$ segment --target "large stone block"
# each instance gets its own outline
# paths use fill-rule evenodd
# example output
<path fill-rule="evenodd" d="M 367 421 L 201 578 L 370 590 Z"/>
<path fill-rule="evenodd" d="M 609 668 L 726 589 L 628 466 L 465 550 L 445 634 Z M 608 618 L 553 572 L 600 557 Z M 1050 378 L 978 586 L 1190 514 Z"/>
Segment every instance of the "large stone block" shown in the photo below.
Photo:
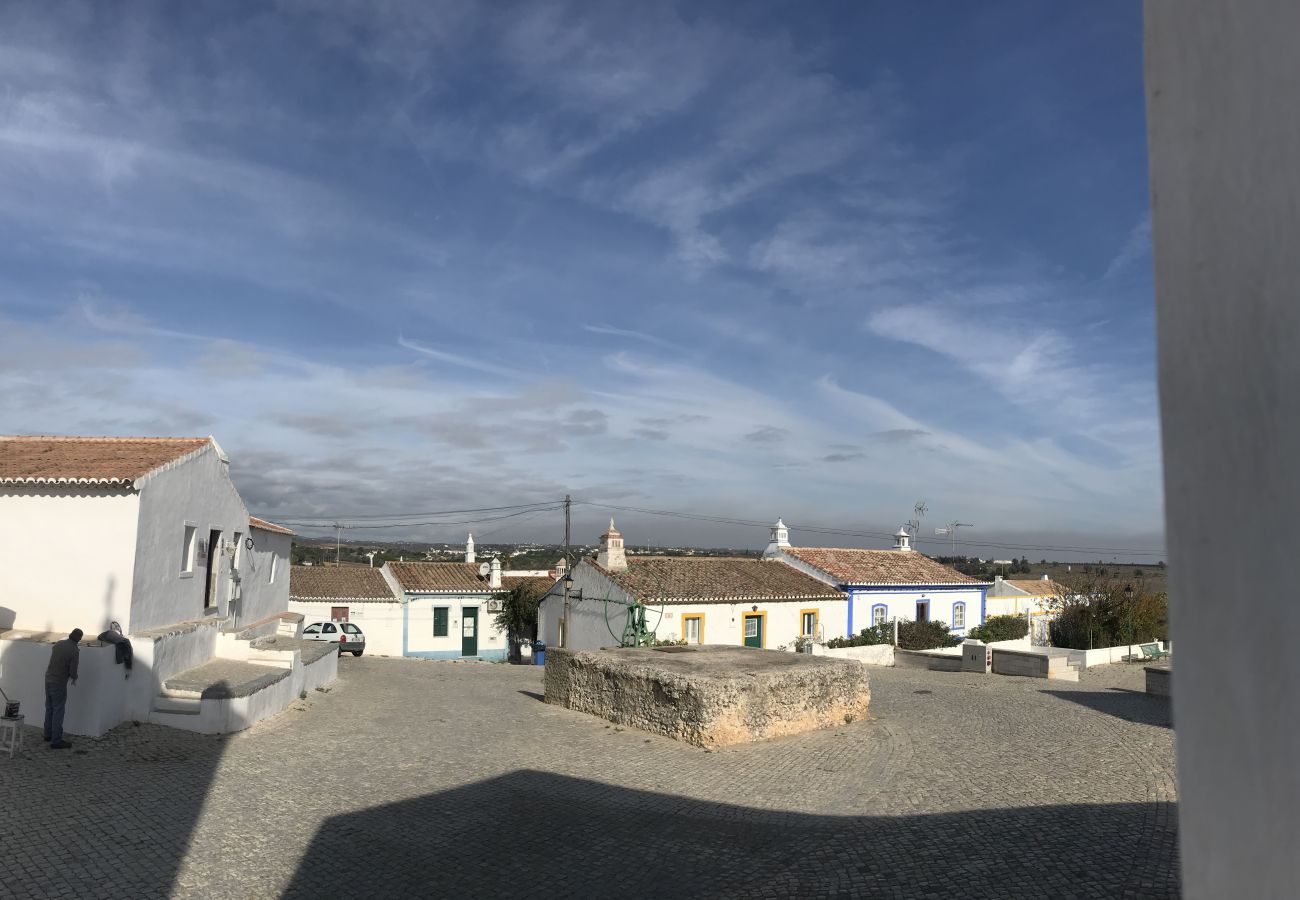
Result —
<path fill-rule="evenodd" d="M 612 722 L 662 734 L 704 748 L 715 748 L 844 724 L 866 715 L 870 697 L 867 668 L 858 662 L 752 648 L 703 646 L 696 648 L 635 648 L 595 651 L 570 651 L 548 648 L 545 663 L 545 698 L 548 702 L 602 717 Z"/>

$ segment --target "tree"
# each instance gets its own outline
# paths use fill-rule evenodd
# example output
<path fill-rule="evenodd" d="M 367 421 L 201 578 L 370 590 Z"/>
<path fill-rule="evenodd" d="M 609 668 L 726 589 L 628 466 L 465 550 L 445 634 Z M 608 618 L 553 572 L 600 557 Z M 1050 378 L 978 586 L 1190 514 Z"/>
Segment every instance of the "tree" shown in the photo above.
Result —
<path fill-rule="evenodd" d="M 495 622 L 498 628 L 506 632 L 510 641 L 535 640 L 537 632 L 538 605 L 541 598 L 550 586 L 543 578 L 520 578 L 513 584 L 504 599 L 502 610 L 495 615 Z"/>

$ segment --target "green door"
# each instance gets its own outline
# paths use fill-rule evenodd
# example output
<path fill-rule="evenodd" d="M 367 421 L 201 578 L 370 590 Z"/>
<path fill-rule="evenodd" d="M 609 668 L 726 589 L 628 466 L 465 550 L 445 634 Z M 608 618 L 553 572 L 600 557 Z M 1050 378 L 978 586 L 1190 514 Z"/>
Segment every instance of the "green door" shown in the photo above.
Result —
<path fill-rule="evenodd" d="M 763 648 L 763 632 L 764 616 L 760 614 L 745 614 L 743 618 L 744 634 L 744 646 L 759 648 Z"/>
<path fill-rule="evenodd" d="M 477 657 L 478 639 L 477 630 L 478 608 L 462 608 L 462 657 Z"/>

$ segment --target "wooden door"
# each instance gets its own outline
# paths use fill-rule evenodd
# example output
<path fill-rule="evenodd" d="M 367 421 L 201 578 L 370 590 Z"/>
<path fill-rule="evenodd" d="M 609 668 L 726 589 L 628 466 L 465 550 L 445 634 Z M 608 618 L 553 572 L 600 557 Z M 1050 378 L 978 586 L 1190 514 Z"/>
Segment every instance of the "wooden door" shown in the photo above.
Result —
<path fill-rule="evenodd" d="M 331 607 L 331 613 L 330 618 L 334 621 L 347 621 L 349 618 L 349 607 Z"/>
<path fill-rule="evenodd" d="M 744 646 L 762 648 L 764 637 L 763 633 L 764 615 L 760 613 L 748 613 L 743 615 L 744 639 Z"/>
<path fill-rule="evenodd" d="M 478 607 L 462 608 L 462 657 L 477 657 L 478 639 L 477 629 L 478 613 Z"/>

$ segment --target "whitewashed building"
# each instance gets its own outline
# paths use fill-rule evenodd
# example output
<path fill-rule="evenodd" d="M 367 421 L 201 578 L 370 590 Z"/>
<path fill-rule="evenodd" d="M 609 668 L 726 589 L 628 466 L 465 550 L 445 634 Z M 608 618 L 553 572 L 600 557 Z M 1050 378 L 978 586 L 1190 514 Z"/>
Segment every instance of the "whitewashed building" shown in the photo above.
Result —
<path fill-rule="evenodd" d="M 508 656 L 507 635 L 496 625 L 495 616 L 502 609 L 503 597 L 509 587 L 504 585 L 500 560 L 494 557 L 490 562 L 475 564 L 472 545 L 467 549 L 466 562 L 387 562 L 381 571 L 401 600 L 401 655 L 437 659 L 477 659 L 504 661 Z M 371 630 L 361 625 L 368 637 Z"/>
<path fill-rule="evenodd" d="M 290 648 L 253 650 L 252 643 L 285 628 L 288 602 L 287 570 L 292 532 L 250 516 L 230 478 L 228 459 L 214 439 L 0 436 L 0 685 L 32 712 L 43 707 L 43 674 L 51 642 L 80 627 L 85 635 L 81 650 L 82 679 L 71 690 L 65 727 L 70 733 L 98 735 L 126 720 L 150 721 L 207 732 L 237 730 L 284 707 L 304 685 L 332 680 L 338 663 Z M 173 679 L 191 686 L 208 672 L 203 667 L 220 657 L 267 669 L 274 682 L 246 696 L 221 698 L 164 698 Z M 115 659 L 114 647 L 94 639 L 116 622 L 134 650 L 132 676 Z"/>
<path fill-rule="evenodd" d="M 369 655 L 403 656 L 403 610 L 402 595 L 379 568 L 312 565 L 291 567 L 289 610 L 304 615 L 304 625 L 326 621 L 349 621 L 357 625 L 365 636 L 365 653 Z"/>
<path fill-rule="evenodd" d="M 962 574 L 911 549 L 909 533 L 902 529 L 895 535 L 896 548 L 889 550 L 793 547 L 790 543 L 788 529 L 780 519 L 771 529 L 771 539 L 764 558 L 788 565 L 846 593 L 849 597 L 843 621 L 834 624 L 834 633 L 852 635 L 867 627 L 884 623 L 896 618 L 916 621 L 937 620 L 948 624 L 953 634 L 959 637 L 985 620 L 985 595 L 989 584 Z"/>
<path fill-rule="evenodd" d="M 634 604 L 645 605 L 645 626 L 658 640 L 706 644 L 741 645 L 772 649 L 792 646 L 799 637 L 828 638 L 844 634 L 836 625 L 845 621 L 848 599 L 842 592 L 781 563 L 750 558 L 626 556 L 622 536 L 611 521 L 608 531 L 601 536 L 598 556 L 580 560 L 573 568 L 566 616 L 563 582 L 557 583 L 539 605 L 539 637 L 549 646 L 589 649 L 621 645 Z"/>
<path fill-rule="evenodd" d="M 1052 603 L 1065 597 L 1066 591 L 1061 585 L 1051 580 L 1046 574 L 1038 579 L 1006 579 L 997 575 L 987 592 L 986 609 L 987 616 L 1002 615 L 1029 615 L 1037 616 L 1047 614 Z"/>

